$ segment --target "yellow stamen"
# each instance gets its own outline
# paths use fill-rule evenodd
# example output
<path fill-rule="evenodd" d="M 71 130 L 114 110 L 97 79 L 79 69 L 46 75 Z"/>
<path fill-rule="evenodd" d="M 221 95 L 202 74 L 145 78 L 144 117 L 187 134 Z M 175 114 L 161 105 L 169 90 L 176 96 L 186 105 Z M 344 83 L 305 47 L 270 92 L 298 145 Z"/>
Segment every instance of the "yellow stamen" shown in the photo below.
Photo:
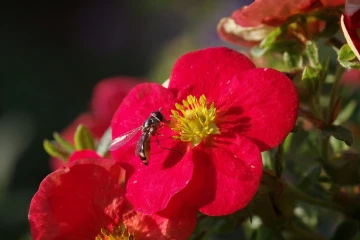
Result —
<path fill-rule="evenodd" d="M 127 227 L 123 225 L 119 225 L 115 227 L 111 233 L 107 228 L 101 228 L 101 234 L 98 234 L 95 238 L 95 240 L 135 240 L 135 236 L 133 233 L 129 233 Z"/>
<path fill-rule="evenodd" d="M 176 103 L 174 107 L 178 110 L 171 110 L 172 115 L 170 117 L 172 118 L 170 123 L 171 129 L 179 135 L 172 136 L 176 139 L 186 142 L 190 142 L 194 146 L 198 145 L 200 142 L 211 134 L 218 134 L 220 133 L 215 123 L 216 112 L 216 108 L 214 107 L 214 103 L 211 103 L 209 107 L 207 106 L 206 99 L 205 95 L 202 95 L 198 100 L 195 96 L 189 95 L 186 100 L 182 100 L 182 104 Z"/>

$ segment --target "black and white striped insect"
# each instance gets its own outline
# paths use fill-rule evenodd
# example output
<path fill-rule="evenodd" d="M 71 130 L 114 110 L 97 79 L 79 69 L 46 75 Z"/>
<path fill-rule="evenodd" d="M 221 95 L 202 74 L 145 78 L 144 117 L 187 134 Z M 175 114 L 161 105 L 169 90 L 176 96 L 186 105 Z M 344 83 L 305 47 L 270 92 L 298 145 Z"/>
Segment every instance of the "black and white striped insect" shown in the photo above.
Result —
<path fill-rule="evenodd" d="M 150 137 L 156 135 L 157 131 L 161 125 L 164 121 L 164 117 L 160 109 L 157 111 L 152 112 L 148 118 L 144 121 L 143 125 L 121 135 L 113 140 L 109 148 L 110 152 L 116 150 L 131 140 L 135 136 L 137 132 L 141 130 L 142 133 L 137 143 L 135 151 L 135 155 L 140 157 L 141 161 L 147 166 L 150 152 Z"/>

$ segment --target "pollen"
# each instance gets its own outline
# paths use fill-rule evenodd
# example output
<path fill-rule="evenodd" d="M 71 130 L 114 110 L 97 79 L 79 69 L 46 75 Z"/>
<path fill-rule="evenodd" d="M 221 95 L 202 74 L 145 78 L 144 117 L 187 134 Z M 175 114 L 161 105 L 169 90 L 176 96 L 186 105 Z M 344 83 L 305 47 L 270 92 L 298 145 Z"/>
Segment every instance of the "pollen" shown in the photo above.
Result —
<path fill-rule="evenodd" d="M 176 132 L 176 135 L 173 136 L 174 139 L 180 140 L 186 142 L 190 142 L 194 146 L 198 145 L 201 141 L 206 139 L 209 135 L 214 134 L 218 134 L 220 133 L 215 123 L 216 113 L 216 109 L 214 106 L 214 102 L 209 105 L 207 104 L 205 95 L 201 95 L 199 99 L 192 95 L 189 95 L 186 100 L 182 100 L 182 104 L 176 103 L 175 106 L 176 110 L 171 110 L 171 121 L 170 126 L 172 130 Z"/>
<path fill-rule="evenodd" d="M 128 232 L 128 228 L 125 226 L 121 224 L 113 228 L 115 229 L 111 232 L 106 228 L 102 228 L 101 230 L 101 234 L 98 234 L 95 238 L 95 240 L 135 240 L 135 235 Z"/>

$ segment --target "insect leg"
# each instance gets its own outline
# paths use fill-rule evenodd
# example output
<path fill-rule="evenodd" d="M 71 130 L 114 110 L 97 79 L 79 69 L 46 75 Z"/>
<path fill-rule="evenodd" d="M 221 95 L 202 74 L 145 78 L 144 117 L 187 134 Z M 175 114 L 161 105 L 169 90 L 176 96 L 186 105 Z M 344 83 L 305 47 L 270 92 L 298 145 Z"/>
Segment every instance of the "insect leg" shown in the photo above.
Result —
<path fill-rule="evenodd" d="M 174 149 L 162 147 L 160 144 L 158 137 L 155 135 L 158 146 L 162 149 L 167 150 L 174 151 L 182 155 L 184 154 L 180 151 L 175 149 Z"/>

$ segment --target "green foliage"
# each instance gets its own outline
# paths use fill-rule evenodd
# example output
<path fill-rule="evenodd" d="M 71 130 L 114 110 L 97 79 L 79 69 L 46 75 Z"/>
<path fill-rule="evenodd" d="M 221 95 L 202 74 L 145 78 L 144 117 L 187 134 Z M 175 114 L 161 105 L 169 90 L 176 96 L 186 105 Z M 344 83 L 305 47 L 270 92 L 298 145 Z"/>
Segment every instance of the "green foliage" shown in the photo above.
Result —
<path fill-rule="evenodd" d="M 259 48 L 264 48 L 271 47 L 271 45 L 273 45 L 278 37 L 279 37 L 281 33 L 282 35 L 282 29 L 279 27 L 276 28 L 261 42 L 259 46 L 261 47 Z"/>
<path fill-rule="evenodd" d="M 43 142 L 43 145 L 44 149 L 50 156 L 58 158 L 62 160 L 67 161 L 67 160 L 69 156 L 59 145 L 55 143 L 45 139 Z"/>
<path fill-rule="evenodd" d="M 360 69 L 360 62 L 356 59 L 356 55 L 353 52 L 348 44 L 344 44 L 339 51 L 338 56 L 338 60 L 341 65 L 346 68 L 351 68 Z"/>
<path fill-rule="evenodd" d="M 317 181 L 321 173 L 321 166 L 317 165 L 317 166 L 311 168 L 300 181 L 297 187 L 302 190 L 305 191 L 314 186 L 314 185 Z"/>
<path fill-rule="evenodd" d="M 284 152 L 284 145 L 282 144 L 280 144 L 276 150 L 274 156 L 273 164 L 273 168 L 275 171 L 277 177 L 280 178 L 283 172 L 284 168 L 283 156 Z"/>
<path fill-rule="evenodd" d="M 359 225 L 358 221 L 350 220 L 345 220 L 338 226 L 334 234 L 330 240 L 350 240 L 354 239 L 354 238 L 359 231 Z"/>
<path fill-rule="evenodd" d="M 55 132 L 53 135 L 54 139 L 62 148 L 68 152 L 71 152 L 75 150 L 74 146 L 71 144 L 60 135 L 59 133 Z"/>
<path fill-rule="evenodd" d="M 353 52 L 348 44 L 344 44 L 339 51 L 338 56 L 338 60 L 341 62 L 347 62 L 352 60 L 356 58 L 356 56 Z"/>
<path fill-rule="evenodd" d="M 336 121 L 334 123 L 338 125 L 345 123 L 346 121 L 350 119 L 350 118 L 353 114 L 356 108 L 357 104 L 355 100 L 351 100 L 340 113 L 337 117 Z"/>
<path fill-rule="evenodd" d="M 307 55 L 310 63 L 310 66 L 316 67 L 319 63 L 318 47 L 317 47 L 316 43 L 311 41 L 307 41 L 306 44 L 306 49 Z"/>
<path fill-rule="evenodd" d="M 301 69 L 303 65 L 303 58 L 301 54 L 292 53 L 294 54 L 292 54 L 286 51 L 283 54 L 283 60 L 285 64 L 288 69 Z"/>
<path fill-rule="evenodd" d="M 313 68 L 309 66 L 306 66 L 304 69 L 302 76 L 302 81 L 304 82 L 308 89 L 312 94 L 316 94 L 318 90 L 319 86 L 319 70 Z"/>
<path fill-rule="evenodd" d="M 344 142 L 349 146 L 351 146 L 353 142 L 353 137 L 352 132 L 348 129 L 342 126 L 333 126 L 335 125 L 322 129 L 323 137 L 327 137 L 332 136 L 339 140 Z"/>
<path fill-rule="evenodd" d="M 97 146 L 97 150 L 96 151 L 99 155 L 100 156 L 104 156 L 108 151 L 108 149 L 112 141 L 112 132 L 110 126 L 105 132 L 99 142 Z"/>
<path fill-rule="evenodd" d="M 333 159 L 329 163 L 326 167 L 328 173 L 331 177 L 334 182 L 341 185 L 347 185 L 360 184 L 360 157 L 358 153 L 350 151 L 343 151 L 340 156 L 338 156 Z"/>
<path fill-rule="evenodd" d="M 88 128 L 83 125 L 80 124 L 77 128 L 75 133 L 74 136 L 74 141 L 75 147 L 77 150 L 94 149 L 95 149 L 95 144 L 94 139 L 91 133 Z"/>

